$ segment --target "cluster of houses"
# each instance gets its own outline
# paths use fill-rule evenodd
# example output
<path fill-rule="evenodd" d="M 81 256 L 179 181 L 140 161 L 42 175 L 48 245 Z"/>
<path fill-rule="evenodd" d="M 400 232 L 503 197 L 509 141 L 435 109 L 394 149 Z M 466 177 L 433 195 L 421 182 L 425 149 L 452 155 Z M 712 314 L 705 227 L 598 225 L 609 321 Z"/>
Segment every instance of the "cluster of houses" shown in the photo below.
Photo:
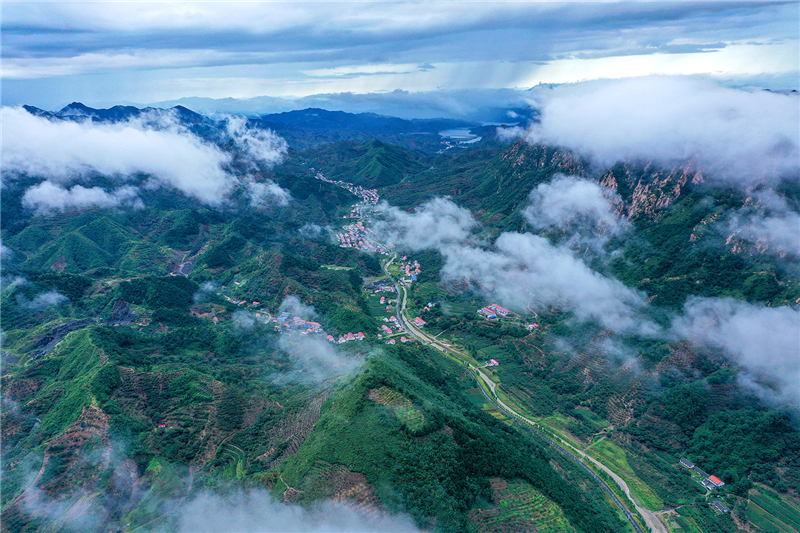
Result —
<path fill-rule="evenodd" d="M 716 476 L 708 474 L 701 469 L 686 458 L 680 458 L 680 465 L 689 470 L 694 472 L 703 478 L 700 482 L 706 489 L 711 490 L 717 489 L 722 487 L 726 484 L 721 479 Z"/>
<path fill-rule="evenodd" d="M 400 337 L 400 342 L 403 343 L 411 342 L 414 340 L 403 336 Z M 386 342 L 387 345 L 395 345 L 396 343 L 396 339 L 391 339 Z"/>
<path fill-rule="evenodd" d="M 357 333 L 347 333 L 336 338 L 332 335 L 328 334 L 326 337 L 328 341 L 333 343 L 340 344 L 352 341 L 359 341 L 364 340 L 366 336 L 362 331 Z"/>
<path fill-rule="evenodd" d="M 344 227 L 345 231 L 336 235 L 341 248 L 353 248 L 368 252 L 387 254 L 389 253 L 384 246 L 378 243 L 374 242 L 369 238 L 368 233 L 372 231 L 370 228 L 365 228 L 361 221 Z"/>
<path fill-rule="evenodd" d="M 377 294 L 387 292 L 394 293 L 396 290 L 394 286 L 391 281 L 387 280 L 381 280 L 376 282 L 371 282 L 365 285 L 365 289 L 372 291 L 373 294 Z"/>
<path fill-rule="evenodd" d="M 320 323 L 303 319 L 299 317 L 291 317 L 290 319 L 288 312 L 282 312 L 272 319 L 272 321 L 276 330 L 281 332 L 285 331 L 296 332 L 303 334 L 307 334 L 311 333 L 318 334 L 325 334 Z M 256 313 L 256 317 L 260 318 L 260 313 Z"/>
<path fill-rule="evenodd" d="M 392 323 L 397 330 L 401 331 L 404 329 L 402 324 L 399 319 L 395 316 L 391 316 L 383 319 L 384 322 L 388 322 Z M 382 325 L 381 328 L 387 335 L 392 335 L 392 329 L 386 325 Z"/>
<path fill-rule="evenodd" d="M 325 177 L 322 172 L 317 172 L 315 178 L 321 181 L 335 185 L 346 189 L 353 194 L 362 198 L 365 203 L 373 204 L 377 204 L 379 200 L 377 189 L 365 189 L 361 186 L 356 186 L 351 183 L 338 180 L 330 180 Z"/>
<path fill-rule="evenodd" d="M 408 278 L 402 280 L 406 283 L 416 282 L 418 274 L 421 272 L 421 267 L 420 263 L 416 260 L 412 261 L 407 261 L 407 257 L 408 256 L 403 256 L 402 260 L 406 262 L 400 265 L 400 271 L 405 273 Z"/>
<path fill-rule="evenodd" d="M 499 316 L 503 317 L 507 317 L 511 313 L 509 310 L 502 307 L 497 304 L 492 303 L 478 310 L 477 313 L 489 319 L 495 319 Z"/>

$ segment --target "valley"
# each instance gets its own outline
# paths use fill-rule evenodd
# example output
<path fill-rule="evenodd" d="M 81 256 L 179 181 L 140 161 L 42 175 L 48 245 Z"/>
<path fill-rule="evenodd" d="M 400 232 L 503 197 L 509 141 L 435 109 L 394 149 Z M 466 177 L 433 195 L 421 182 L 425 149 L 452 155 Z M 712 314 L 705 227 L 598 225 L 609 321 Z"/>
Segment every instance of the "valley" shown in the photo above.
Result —
<path fill-rule="evenodd" d="M 218 171 L 231 190 L 220 204 L 142 176 L 130 179 L 140 203 L 37 210 L 28 201 L 42 179 L 20 172 L 7 180 L 3 201 L 2 529 L 9 532 L 62 531 L 184 532 L 198 505 L 224 510 L 250 498 L 275 512 L 306 513 L 322 504 L 368 525 L 396 519 L 407 530 L 489 533 L 506 531 L 651 532 L 797 531 L 800 442 L 792 400 L 769 400 L 785 391 L 781 375 L 765 374 L 726 345 L 703 340 L 703 333 L 742 315 L 755 328 L 764 312 L 778 323 L 800 297 L 800 276 L 785 255 L 738 237 L 722 223 L 755 201 L 734 190 L 708 187 L 695 170 L 624 161 L 598 174 L 579 156 L 565 149 L 499 138 L 492 130 L 458 151 L 416 150 L 376 139 L 336 141 L 286 153 L 278 164 L 248 161 L 226 124 L 182 111 L 206 144 L 230 150 L 230 166 Z M 565 191 L 590 197 L 579 218 L 560 218 L 550 210 Z M 680 465 L 686 457 L 725 483 L 710 489 L 700 484 L 708 479 Z M 779 192 L 793 206 L 799 193 L 789 182 Z M 74 120 L 76 107 L 47 121 Z M 713 305 L 710 322 L 695 307 Z"/>

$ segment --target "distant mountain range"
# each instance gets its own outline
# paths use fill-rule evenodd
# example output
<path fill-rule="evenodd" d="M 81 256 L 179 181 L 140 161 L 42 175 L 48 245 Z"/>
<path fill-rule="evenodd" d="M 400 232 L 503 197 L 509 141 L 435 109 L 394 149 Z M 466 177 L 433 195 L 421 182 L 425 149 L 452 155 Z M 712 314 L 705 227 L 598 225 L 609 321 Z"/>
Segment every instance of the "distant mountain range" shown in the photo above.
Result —
<path fill-rule="evenodd" d="M 293 149 L 303 150 L 341 141 L 363 142 L 373 139 L 428 153 L 435 153 L 444 147 L 441 131 L 456 129 L 465 129 L 479 136 L 493 132 L 496 126 L 485 126 L 478 122 L 443 118 L 410 120 L 373 113 L 351 113 L 314 108 L 248 117 L 252 126 L 272 130 L 284 137 Z M 207 138 L 213 135 L 214 126 L 218 121 L 213 118 L 193 111 L 181 105 L 168 108 L 124 106 L 119 105 L 106 109 L 96 109 L 79 102 L 74 102 L 53 113 L 30 105 L 22 106 L 31 114 L 42 117 L 76 121 L 116 122 L 139 118 L 148 114 L 169 112 L 182 124 L 193 129 L 195 133 Z M 528 122 L 526 116 L 518 115 L 517 121 Z M 201 131 L 197 128 L 201 124 L 207 127 Z"/>

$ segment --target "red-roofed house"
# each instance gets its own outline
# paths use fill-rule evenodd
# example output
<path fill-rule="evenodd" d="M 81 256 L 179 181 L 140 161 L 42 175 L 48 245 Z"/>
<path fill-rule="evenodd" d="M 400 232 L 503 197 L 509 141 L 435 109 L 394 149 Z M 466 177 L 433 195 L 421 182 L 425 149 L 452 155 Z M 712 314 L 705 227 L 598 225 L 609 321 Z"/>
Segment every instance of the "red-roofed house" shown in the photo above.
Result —
<path fill-rule="evenodd" d="M 716 476 L 712 475 L 708 478 L 717 488 L 724 486 L 725 484 L 721 479 Z"/>

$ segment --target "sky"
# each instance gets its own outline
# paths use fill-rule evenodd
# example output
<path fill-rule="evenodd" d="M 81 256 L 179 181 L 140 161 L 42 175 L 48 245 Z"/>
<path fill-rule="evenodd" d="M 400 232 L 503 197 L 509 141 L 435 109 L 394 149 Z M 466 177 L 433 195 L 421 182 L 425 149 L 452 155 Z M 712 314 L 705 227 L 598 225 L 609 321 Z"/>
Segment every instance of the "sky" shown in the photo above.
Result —
<path fill-rule="evenodd" d="M 799 2 L 344 2 L 153 3 L 149 2 L 4 2 L 2 6 L 2 104 L 12 106 L 26 104 L 54 110 L 76 100 L 99 108 L 120 103 L 148 104 L 194 97 L 217 99 L 252 99 L 250 106 L 268 111 L 290 109 L 298 98 L 327 94 L 339 109 L 354 105 L 345 103 L 340 93 L 395 95 L 485 90 L 486 98 L 496 98 L 499 90 L 524 90 L 541 83 L 558 83 L 659 74 L 707 76 L 730 85 L 756 86 L 782 90 L 798 88 L 800 13 Z"/>

